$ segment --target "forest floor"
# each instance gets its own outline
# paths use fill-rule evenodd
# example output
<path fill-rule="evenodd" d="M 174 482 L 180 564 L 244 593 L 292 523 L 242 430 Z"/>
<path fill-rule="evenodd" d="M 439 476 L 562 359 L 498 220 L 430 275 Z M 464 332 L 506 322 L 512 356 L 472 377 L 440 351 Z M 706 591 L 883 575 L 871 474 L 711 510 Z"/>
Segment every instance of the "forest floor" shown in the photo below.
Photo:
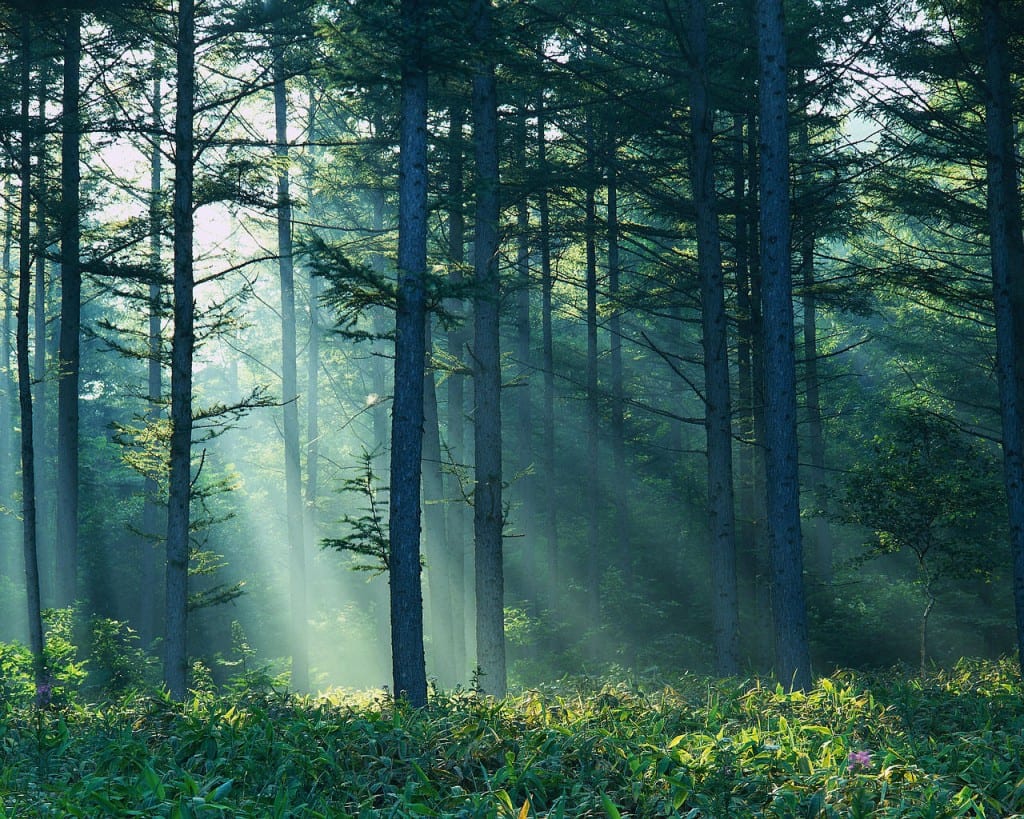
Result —
<path fill-rule="evenodd" d="M 788 693 L 768 682 L 690 678 L 634 685 L 568 681 L 498 701 L 469 692 L 435 695 L 426 709 L 412 710 L 383 695 L 330 694 L 308 699 L 269 691 L 202 692 L 182 705 L 158 696 L 127 696 L 112 704 L 48 706 L 0 702 L 0 816 L 291 817 L 752 817 L 1024 817 L 1024 698 L 1020 678 L 1012 663 L 964 662 L 923 679 L 894 673 L 868 675 L 841 671 L 804 693 Z"/>

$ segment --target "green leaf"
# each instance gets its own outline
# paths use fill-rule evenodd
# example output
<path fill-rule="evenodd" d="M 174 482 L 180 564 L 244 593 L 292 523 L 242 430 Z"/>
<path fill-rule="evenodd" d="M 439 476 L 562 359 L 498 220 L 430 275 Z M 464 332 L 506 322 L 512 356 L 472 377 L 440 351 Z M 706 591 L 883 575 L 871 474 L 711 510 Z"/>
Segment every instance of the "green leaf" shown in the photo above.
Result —
<path fill-rule="evenodd" d="M 608 796 L 608 795 L 602 792 L 602 804 L 609 818 L 610 819 L 621 819 L 621 814 L 619 810 Z"/>

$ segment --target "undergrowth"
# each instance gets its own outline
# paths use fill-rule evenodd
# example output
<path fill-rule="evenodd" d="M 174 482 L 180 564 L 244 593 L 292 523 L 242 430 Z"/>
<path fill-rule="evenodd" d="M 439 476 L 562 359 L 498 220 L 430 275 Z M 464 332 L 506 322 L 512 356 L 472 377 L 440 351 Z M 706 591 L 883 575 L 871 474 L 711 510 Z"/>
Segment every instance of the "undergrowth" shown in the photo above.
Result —
<path fill-rule="evenodd" d="M 0 708 L 0 816 L 291 817 L 664 817 L 1004 817 L 1024 815 L 1024 703 L 1020 679 L 1011 663 L 965 662 L 921 680 L 893 673 L 868 676 L 845 671 L 823 679 L 807 693 L 788 693 L 768 682 L 683 677 L 668 684 L 594 684 L 568 681 L 498 701 L 469 692 L 434 695 L 426 709 L 414 710 L 384 695 L 333 693 L 307 699 L 273 691 L 199 692 L 180 705 L 163 696 L 124 695 L 117 702 L 88 706 L 73 702 L 43 708 L 9 697 Z"/>

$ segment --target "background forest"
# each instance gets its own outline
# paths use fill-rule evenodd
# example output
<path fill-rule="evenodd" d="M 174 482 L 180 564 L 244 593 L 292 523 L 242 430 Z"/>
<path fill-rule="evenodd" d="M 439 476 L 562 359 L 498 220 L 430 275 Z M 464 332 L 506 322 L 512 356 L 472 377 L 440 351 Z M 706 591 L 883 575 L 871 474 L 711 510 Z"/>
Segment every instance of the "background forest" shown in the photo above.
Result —
<path fill-rule="evenodd" d="M 2 288 L 0 353 L 0 641 L 23 641 L 37 657 L 37 685 L 50 685 L 42 656 L 78 657 L 97 686 L 126 686 L 162 678 L 177 695 L 195 675 L 271 674 L 298 690 L 392 685 L 392 653 L 413 644 L 422 607 L 426 675 L 444 689 L 478 684 L 495 693 L 574 672 L 776 672 L 799 683 L 808 663 L 778 658 L 780 639 L 803 643 L 816 673 L 1016 653 L 1013 578 L 1024 595 L 1024 507 L 1012 491 L 1021 460 L 1017 411 L 1022 246 L 1016 164 L 1024 19 L 1015 3 L 789 1 L 780 119 L 767 119 L 767 25 L 748 2 L 378 2 L 126 2 L 2 4 Z M 798 466 L 798 526 L 778 510 L 785 488 L 765 453 Z M 785 188 L 765 186 L 782 145 Z M 784 452 L 776 432 L 789 422 L 796 437 Z"/>

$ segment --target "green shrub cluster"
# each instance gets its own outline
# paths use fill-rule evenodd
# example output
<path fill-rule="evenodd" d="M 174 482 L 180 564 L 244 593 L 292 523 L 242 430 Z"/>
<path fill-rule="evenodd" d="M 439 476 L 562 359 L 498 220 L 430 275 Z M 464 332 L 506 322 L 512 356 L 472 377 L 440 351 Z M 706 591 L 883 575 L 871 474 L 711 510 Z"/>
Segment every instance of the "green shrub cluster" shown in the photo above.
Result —
<path fill-rule="evenodd" d="M 469 692 L 434 695 L 427 709 L 413 710 L 389 697 L 336 693 L 304 699 L 270 690 L 221 693 L 205 688 L 183 705 L 160 695 L 131 694 L 99 707 L 72 703 L 46 709 L 7 700 L 0 707 L 0 816 L 295 817 L 830 817 L 1009 817 L 1024 807 L 1024 699 L 1020 680 L 1011 663 L 965 663 L 922 679 L 892 673 L 870 676 L 845 672 L 821 679 L 808 693 L 790 693 L 765 682 L 684 677 L 670 684 L 630 685 L 567 681 L 498 701 Z"/>

